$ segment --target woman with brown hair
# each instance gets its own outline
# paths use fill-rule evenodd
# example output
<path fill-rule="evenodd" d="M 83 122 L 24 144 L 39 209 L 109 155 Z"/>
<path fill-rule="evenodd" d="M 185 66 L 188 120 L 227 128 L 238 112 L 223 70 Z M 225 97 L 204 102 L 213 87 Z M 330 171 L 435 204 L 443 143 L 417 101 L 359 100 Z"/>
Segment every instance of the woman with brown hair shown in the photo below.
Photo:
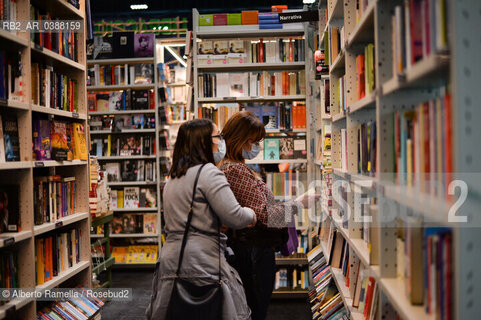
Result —
<path fill-rule="evenodd" d="M 232 263 L 241 277 L 246 293 L 247 301 L 252 312 L 252 320 L 259 320 L 265 319 L 268 307 L 274 286 L 275 276 L 275 255 L 274 247 L 280 245 L 279 240 L 280 233 L 275 231 L 286 227 L 291 220 L 291 216 L 304 207 L 309 207 L 318 196 L 305 194 L 292 201 L 281 203 L 276 202 L 273 193 L 267 186 L 245 163 L 245 159 L 254 159 L 261 150 L 261 142 L 264 138 L 266 133 L 264 126 L 255 115 L 247 111 L 242 111 L 233 115 L 227 122 L 223 129 L 222 134 L 226 142 L 227 149 L 226 156 L 220 164 L 220 168 L 224 173 L 239 204 L 244 207 L 252 208 L 257 216 L 257 223 L 255 227 L 250 229 L 234 230 L 229 231 L 229 243 L 236 257 Z"/>
<path fill-rule="evenodd" d="M 163 193 L 163 202 L 165 222 L 166 240 L 162 248 L 154 275 L 151 302 L 146 311 L 147 319 L 165 319 L 180 318 L 173 313 L 180 311 L 172 305 L 180 303 L 180 299 L 171 299 L 174 295 L 173 289 L 177 289 L 176 280 L 183 279 L 199 287 L 206 287 L 219 282 L 222 293 L 222 301 L 219 305 L 222 319 L 250 319 L 250 311 L 247 305 L 243 287 L 238 274 L 227 262 L 224 256 L 226 237 L 224 233 L 219 234 L 221 223 L 233 228 L 245 228 L 256 223 L 256 218 L 252 209 L 241 207 L 235 198 L 224 175 L 215 165 L 215 159 L 223 157 L 223 140 L 215 124 L 205 119 L 198 119 L 185 122 L 180 127 L 174 149 L 173 160 L 169 180 L 165 185 Z M 196 319 L 213 319 L 207 314 L 196 314 Z M 179 310 L 185 313 L 195 313 L 195 302 L 193 309 Z"/>

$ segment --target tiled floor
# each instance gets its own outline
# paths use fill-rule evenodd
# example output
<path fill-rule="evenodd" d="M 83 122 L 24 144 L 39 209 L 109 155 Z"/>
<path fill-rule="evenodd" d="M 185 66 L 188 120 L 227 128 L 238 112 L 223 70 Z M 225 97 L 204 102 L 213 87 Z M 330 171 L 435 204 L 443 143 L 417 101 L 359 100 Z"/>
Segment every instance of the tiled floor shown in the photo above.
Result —
<path fill-rule="evenodd" d="M 153 270 L 148 270 L 138 271 L 124 271 L 114 270 L 113 275 L 113 285 L 117 288 L 133 288 L 133 301 L 129 302 L 108 302 L 102 311 L 102 320 L 145 320 L 144 312 L 149 302 L 151 289 Z M 303 300 L 272 300 L 269 310 L 267 320 L 271 320 L 312 319 L 307 301 Z"/>

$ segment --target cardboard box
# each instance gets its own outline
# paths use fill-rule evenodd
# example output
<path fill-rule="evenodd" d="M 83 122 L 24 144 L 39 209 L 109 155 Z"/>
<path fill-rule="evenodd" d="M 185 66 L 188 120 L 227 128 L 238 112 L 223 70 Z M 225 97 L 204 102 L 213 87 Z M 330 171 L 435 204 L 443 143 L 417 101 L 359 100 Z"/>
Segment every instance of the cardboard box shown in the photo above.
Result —
<path fill-rule="evenodd" d="M 214 13 L 213 18 L 214 25 L 218 26 L 221 25 L 227 25 L 227 14 L 215 14 Z"/>
<path fill-rule="evenodd" d="M 242 11 L 241 13 L 242 19 L 242 23 L 243 25 L 247 25 L 258 24 L 258 11 Z"/>
<path fill-rule="evenodd" d="M 209 15 L 199 15 L 199 26 L 213 26 L 214 24 L 214 19 L 212 14 L 207 14 Z"/>
<path fill-rule="evenodd" d="M 239 13 L 229 13 L 231 14 L 227 14 L 227 25 L 241 25 L 242 23 L 242 15 Z"/>

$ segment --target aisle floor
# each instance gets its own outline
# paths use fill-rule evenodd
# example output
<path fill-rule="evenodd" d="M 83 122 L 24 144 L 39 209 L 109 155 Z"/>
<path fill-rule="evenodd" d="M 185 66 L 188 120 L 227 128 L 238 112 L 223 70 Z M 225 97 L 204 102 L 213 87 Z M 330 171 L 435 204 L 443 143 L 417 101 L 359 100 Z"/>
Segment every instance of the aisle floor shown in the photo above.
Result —
<path fill-rule="evenodd" d="M 149 302 L 151 292 L 152 276 L 152 271 L 148 270 L 138 271 L 124 271 L 114 270 L 113 275 L 113 286 L 117 288 L 133 288 L 133 301 L 128 303 L 122 302 L 117 302 L 113 301 L 106 304 L 102 311 L 102 320 L 145 320 L 144 312 Z M 269 310 L 267 320 L 308 319 L 312 319 L 307 301 L 302 299 L 297 300 L 272 300 Z"/>

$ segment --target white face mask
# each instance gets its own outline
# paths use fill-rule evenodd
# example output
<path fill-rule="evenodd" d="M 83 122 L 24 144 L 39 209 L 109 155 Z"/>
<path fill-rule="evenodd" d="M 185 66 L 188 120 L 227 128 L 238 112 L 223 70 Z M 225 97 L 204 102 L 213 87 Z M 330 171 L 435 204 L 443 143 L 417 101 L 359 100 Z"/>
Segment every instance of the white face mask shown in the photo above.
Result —
<path fill-rule="evenodd" d="M 220 141 L 216 143 L 218 147 L 218 152 L 214 152 L 213 154 L 215 163 L 217 163 L 221 161 L 225 156 L 226 152 L 226 146 L 225 141 L 224 139 L 220 139 Z"/>
<path fill-rule="evenodd" d="M 248 160 L 254 159 L 260 152 L 261 150 L 261 146 L 257 144 L 252 145 L 252 146 L 250 151 L 246 151 L 244 148 L 242 151 L 243 157 Z"/>

